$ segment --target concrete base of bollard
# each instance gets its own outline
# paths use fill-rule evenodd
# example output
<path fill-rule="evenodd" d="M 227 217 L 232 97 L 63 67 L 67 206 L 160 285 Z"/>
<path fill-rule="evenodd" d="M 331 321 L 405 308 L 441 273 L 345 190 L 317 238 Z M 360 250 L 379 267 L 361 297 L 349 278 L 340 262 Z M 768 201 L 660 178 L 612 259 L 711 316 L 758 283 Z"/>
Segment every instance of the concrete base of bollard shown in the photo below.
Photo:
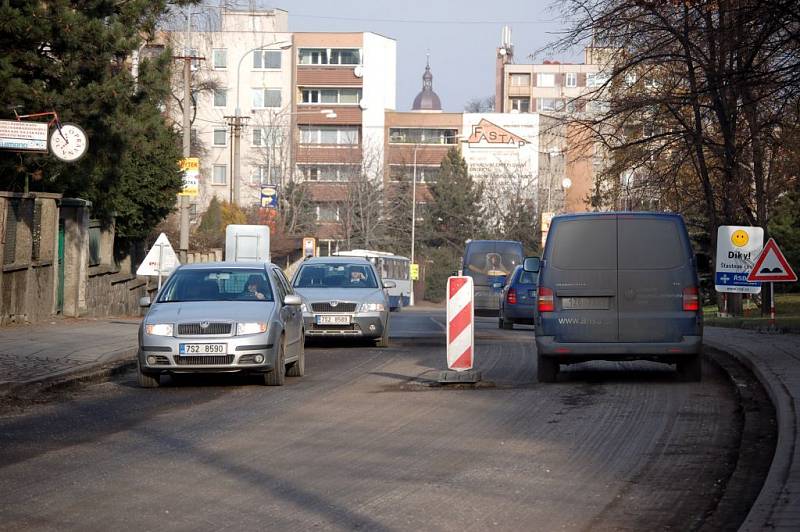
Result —
<path fill-rule="evenodd" d="M 444 385 L 449 384 L 473 384 L 481 381 L 481 372 L 476 370 L 456 371 L 446 370 L 440 372 L 438 379 L 439 383 Z"/>

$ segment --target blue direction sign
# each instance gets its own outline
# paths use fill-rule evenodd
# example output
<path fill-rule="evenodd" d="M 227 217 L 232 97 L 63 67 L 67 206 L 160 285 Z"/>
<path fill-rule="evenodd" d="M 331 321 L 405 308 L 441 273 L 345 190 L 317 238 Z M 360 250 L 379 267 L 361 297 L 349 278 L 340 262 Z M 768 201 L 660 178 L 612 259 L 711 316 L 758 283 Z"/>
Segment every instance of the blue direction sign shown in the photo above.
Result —
<path fill-rule="evenodd" d="M 749 292 L 753 289 L 760 290 L 761 284 L 760 282 L 751 282 L 747 281 L 749 271 L 744 273 L 722 272 L 717 271 L 715 278 L 715 285 L 723 287 L 730 288 L 730 290 L 724 290 L 730 292 Z M 744 290 L 737 290 L 737 288 L 744 288 Z"/>

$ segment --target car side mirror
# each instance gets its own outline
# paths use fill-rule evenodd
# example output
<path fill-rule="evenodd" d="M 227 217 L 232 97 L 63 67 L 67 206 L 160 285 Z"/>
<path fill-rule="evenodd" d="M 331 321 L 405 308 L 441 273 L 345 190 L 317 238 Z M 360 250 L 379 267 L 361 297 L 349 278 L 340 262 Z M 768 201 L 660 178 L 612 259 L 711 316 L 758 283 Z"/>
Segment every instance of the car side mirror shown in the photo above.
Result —
<path fill-rule="evenodd" d="M 295 294 L 285 295 L 284 304 L 288 306 L 300 306 L 302 303 L 302 298 Z"/>
<path fill-rule="evenodd" d="M 540 269 L 540 257 L 525 257 L 523 264 L 523 269 L 528 272 L 538 273 Z"/>
<path fill-rule="evenodd" d="M 388 281 L 383 281 L 383 287 L 387 289 L 391 288 L 395 288 L 397 286 L 395 281 L 387 280 Z"/>
<path fill-rule="evenodd" d="M 496 282 L 492 284 L 493 288 L 500 288 L 504 285 L 503 284 L 499 282 Z"/>
<path fill-rule="evenodd" d="M 148 296 L 144 296 L 139 299 L 139 306 L 142 307 L 150 307 L 152 302 L 150 297 Z"/>

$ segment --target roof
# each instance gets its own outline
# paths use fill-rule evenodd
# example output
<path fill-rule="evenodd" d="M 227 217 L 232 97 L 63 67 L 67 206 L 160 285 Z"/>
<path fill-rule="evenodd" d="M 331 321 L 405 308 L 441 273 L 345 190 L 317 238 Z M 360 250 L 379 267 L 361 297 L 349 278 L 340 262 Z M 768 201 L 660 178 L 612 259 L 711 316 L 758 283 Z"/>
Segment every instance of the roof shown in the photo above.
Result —
<path fill-rule="evenodd" d="M 350 257 L 327 256 L 323 257 L 314 257 L 310 258 L 303 262 L 303 264 L 328 263 L 343 264 L 362 263 L 370 264 L 368 260 L 362 257 Z"/>

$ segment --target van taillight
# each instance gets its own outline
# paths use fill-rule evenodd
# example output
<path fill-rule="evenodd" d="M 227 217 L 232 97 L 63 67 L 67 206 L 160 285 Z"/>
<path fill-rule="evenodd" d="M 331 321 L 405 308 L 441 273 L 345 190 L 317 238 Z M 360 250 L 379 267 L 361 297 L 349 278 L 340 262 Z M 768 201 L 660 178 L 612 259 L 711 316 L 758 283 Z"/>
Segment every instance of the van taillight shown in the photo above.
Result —
<path fill-rule="evenodd" d="M 697 287 L 688 287 L 683 289 L 683 311 L 700 311 L 699 292 Z"/>
<path fill-rule="evenodd" d="M 554 312 L 554 293 L 552 289 L 544 287 L 539 287 L 537 297 L 537 306 L 539 312 Z"/>
<path fill-rule="evenodd" d="M 508 290 L 506 301 L 510 304 L 517 304 L 517 298 L 516 291 L 513 287 Z"/>

